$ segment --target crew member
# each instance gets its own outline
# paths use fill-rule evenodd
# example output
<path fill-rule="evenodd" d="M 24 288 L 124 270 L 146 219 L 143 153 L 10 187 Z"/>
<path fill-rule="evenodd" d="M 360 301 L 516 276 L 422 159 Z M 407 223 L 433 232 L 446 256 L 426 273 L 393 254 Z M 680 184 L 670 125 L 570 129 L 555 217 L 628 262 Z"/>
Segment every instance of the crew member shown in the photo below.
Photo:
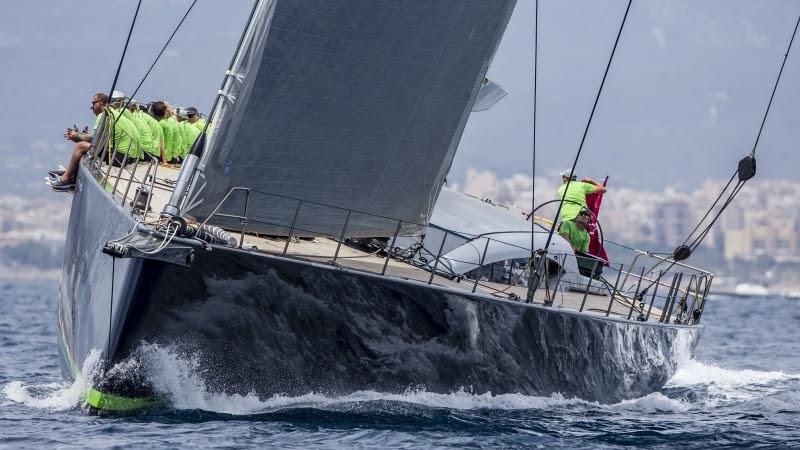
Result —
<path fill-rule="evenodd" d="M 180 130 L 179 123 L 177 119 L 177 111 L 170 104 L 165 102 L 167 109 L 166 117 L 172 127 L 173 137 L 173 158 L 170 162 L 176 164 L 180 164 L 183 160 L 182 156 L 184 143 L 183 140 L 183 136 Z"/>
<path fill-rule="evenodd" d="M 129 105 L 129 109 L 136 119 L 145 124 L 149 131 L 150 140 L 148 145 L 143 147 L 146 152 L 150 155 L 158 158 L 160 162 L 166 162 L 163 136 L 163 132 L 157 120 L 152 117 L 140 109 L 138 101 L 132 100 Z"/>
<path fill-rule="evenodd" d="M 588 230 L 591 214 L 587 209 L 582 209 L 573 220 L 564 221 L 559 230 L 559 234 L 569 242 L 575 252 L 580 252 L 587 253 L 589 248 L 590 238 Z"/>
<path fill-rule="evenodd" d="M 77 143 L 76 144 L 67 167 L 64 171 L 50 171 L 50 186 L 57 191 L 68 191 L 74 189 L 76 177 L 80 160 L 89 150 L 94 139 L 97 135 L 97 129 L 108 108 L 108 97 L 105 93 L 99 92 L 92 97 L 90 110 L 96 115 L 92 133 L 83 132 L 73 129 L 67 130 L 64 134 L 65 138 Z M 125 132 L 135 128 L 128 120 L 111 113 L 109 117 L 109 121 L 106 125 L 107 129 L 114 131 L 109 141 L 109 147 L 115 150 L 115 154 L 121 151 L 128 151 L 132 146 L 131 135 Z"/>
<path fill-rule="evenodd" d="M 156 149 L 153 140 L 152 132 L 146 122 L 141 116 L 137 114 L 138 110 L 138 103 L 133 100 L 127 102 L 127 98 L 122 93 L 117 91 L 120 97 L 118 98 L 112 96 L 112 107 L 117 108 L 123 108 L 127 104 L 127 108 L 123 112 L 124 117 L 131 121 L 136 128 L 139 138 L 139 143 L 142 151 L 149 154 L 155 153 Z"/>
<path fill-rule="evenodd" d="M 563 185 L 557 190 L 557 195 L 558 199 L 563 199 L 560 216 L 562 222 L 566 222 L 575 218 L 581 210 L 587 207 L 586 200 L 586 195 L 596 193 L 606 193 L 606 188 L 596 181 L 590 178 L 584 178 L 580 181 L 570 181 L 568 191 L 567 186 L 570 174 L 570 170 L 566 170 L 561 173 Z"/>
<path fill-rule="evenodd" d="M 178 138 L 180 134 L 177 128 L 177 122 L 170 120 L 170 109 L 164 101 L 157 101 L 152 103 L 150 110 L 154 118 L 158 121 L 162 131 L 164 143 L 166 162 L 173 163 L 178 163 L 179 147 L 180 141 Z"/>
<path fill-rule="evenodd" d="M 191 106 L 186 109 L 186 114 L 188 122 L 195 126 L 201 133 L 204 130 L 206 123 L 199 113 L 196 107 Z"/>
<path fill-rule="evenodd" d="M 113 126 L 114 132 L 111 137 L 110 148 L 114 150 L 110 163 L 116 167 L 133 163 L 142 153 L 141 137 L 132 115 L 127 109 L 123 108 L 125 104 L 125 95 L 121 92 L 116 90 L 112 93 L 111 104 L 108 110 L 114 118 Z"/>
<path fill-rule="evenodd" d="M 185 110 L 181 109 L 180 119 L 182 119 L 179 123 L 181 134 L 183 141 L 183 146 L 181 156 L 182 160 L 186 158 L 197 137 L 202 131 L 202 129 L 198 129 L 195 124 L 198 116 L 195 109 L 194 112 L 195 123 L 191 123 L 190 110 L 194 108 L 188 108 Z"/>

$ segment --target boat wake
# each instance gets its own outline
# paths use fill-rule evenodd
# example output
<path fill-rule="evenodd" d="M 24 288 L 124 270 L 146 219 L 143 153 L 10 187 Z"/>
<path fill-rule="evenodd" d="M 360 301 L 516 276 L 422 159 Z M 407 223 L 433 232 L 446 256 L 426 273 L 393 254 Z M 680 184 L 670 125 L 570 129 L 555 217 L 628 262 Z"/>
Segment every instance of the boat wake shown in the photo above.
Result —
<path fill-rule="evenodd" d="M 21 381 L 12 381 L 6 384 L 3 388 L 4 399 L 3 404 L 10 402 L 21 404 L 31 408 L 54 411 L 63 411 L 73 409 L 81 406 L 91 386 L 90 380 L 98 371 L 101 359 L 99 351 L 94 350 L 87 357 L 83 365 L 80 375 L 71 383 L 66 382 L 32 383 Z"/>
<path fill-rule="evenodd" d="M 710 408 L 731 404 L 757 400 L 784 393 L 800 399 L 800 374 L 789 374 L 779 371 L 762 371 L 747 369 L 730 369 L 708 364 L 693 359 L 681 365 L 676 373 L 662 391 L 679 390 L 689 390 L 696 395 L 701 394 L 703 398 L 703 406 Z"/>
<path fill-rule="evenodd" d="M 182 356 L 176 349 L 146 344 L 139 354 L 151 385 L 169 401 L 171 409 L 181 411 L 190 410 L 237 416 L 270 414 L 302 409 L 336 412 L 379 412 L 393 414 L 404 414 L 421 409 L 472 410 L 529 410 L 558 411 L 593 410 L 609 412 L 679 412 L 755 402 L 761 407 L 775 410 L 798 409 L 800 397 L 800 374 L 723 368 L 691 359 L 684 362 L 675 375 L 661 391 L 639 398 L 606 405 L 560 395 L 540 396 L 509 394 L 473 393 L 467 388 L 447 394 L 428 392 L 423 389 L 410 389 L 403 393 L 384 393 L 372 391 L 361 391 L 342 396 L 330 396 L 313 392 L 298 396 L 275 396 L 263 399 L 253 393 L 245 395 L 214 392 L 203 382 L 201 365 L 195 358 Z M 81 407 L 92 375 L 100 365 L 99 352 L 93 352 L 84 364 L 83 372 L 90 377 L 80 377 L 72 383 L 31 383 L 12 381 L 4 386 L 5 402 L 14 402 L 31 408 L 58 411 Z"/>

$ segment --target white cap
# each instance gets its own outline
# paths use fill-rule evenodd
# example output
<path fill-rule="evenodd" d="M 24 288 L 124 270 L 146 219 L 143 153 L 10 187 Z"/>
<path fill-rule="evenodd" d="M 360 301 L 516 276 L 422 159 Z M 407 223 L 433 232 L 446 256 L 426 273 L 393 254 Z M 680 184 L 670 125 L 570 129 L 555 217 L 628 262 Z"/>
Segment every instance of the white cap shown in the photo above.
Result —
<path fill-rule="evenodd" d="M 112 92 L 111 99 L 118 99 L 125 98 L 125 95 L 121 91 L 115 90 Z"/>
<path fill-rule="evenodd" d="M 569 178 L 572 171 L 570 170 L 572 169 L 566 169 L 562 171 L 561 170 L 560 174 L 562 177 Z"/>

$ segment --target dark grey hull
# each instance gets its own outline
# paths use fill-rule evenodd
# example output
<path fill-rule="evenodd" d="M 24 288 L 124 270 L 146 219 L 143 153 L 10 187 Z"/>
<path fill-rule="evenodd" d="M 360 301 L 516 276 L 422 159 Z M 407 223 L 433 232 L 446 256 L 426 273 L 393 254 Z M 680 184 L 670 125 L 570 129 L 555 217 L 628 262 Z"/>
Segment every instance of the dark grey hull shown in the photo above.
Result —
<path fill-rule="evenodd" d="M 202 365 L 202 375 L 209 389 L 266 397 L 279 393 L 294 395 L 312 391 L 334 395 L 361 390 L 396 392 L 418 387 L 434 392 L 450 392 L 463 388 L 476 392 L 542 394 L 556 393 L 609 403 L 642 396 L 660 389 L 676 371 L 677 359 L 694 349 L 700 328 L 626 321 L 503 300 L 401 280 L 227 248 L 199 251 L 190 267 L 151 260 L 113 259 L 99 251 L 105 241 L 127 235 L 134 223 L 82 170 L 82 181 L 73 203 L 62 285 L 59 317 L 65 348 L 79 367 L 92 348 L 101 349 L 105 358 L 113 363 L 134 357 L 142 342 L 173 346 L 196 356 Z M 131 397 L 151 395 L 146 379 L 128 372 L 124 377 L 100 376 L 95 387 L 106 393 Z"/>

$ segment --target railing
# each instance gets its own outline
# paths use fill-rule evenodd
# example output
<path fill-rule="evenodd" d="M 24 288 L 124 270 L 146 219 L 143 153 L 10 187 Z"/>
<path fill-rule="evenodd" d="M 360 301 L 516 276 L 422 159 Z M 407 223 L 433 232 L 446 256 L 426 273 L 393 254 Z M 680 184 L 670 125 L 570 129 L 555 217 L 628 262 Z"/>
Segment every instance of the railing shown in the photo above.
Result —
<path fill-rule="evenodd" d="M 319 260 L 350 270 L 365 270 L 382 275 L 410 278 L 416 277 L 396 266 L 389 270 L 390 260 L 394 259 L 428 272 L 424 277 L 416 276 L 418 282 L 464 288 L 462 280 L 469 281 L 466 289 L 474 293 L 480 288 L 483 293 L 520 300 L 531 279 L 531 267 L 540 267 L 537 278 L 546 281 L 539 286 L 545 306 L 566 292 L 582 293 L 580 302 L 571 306 L 580 312 L 587 310 L 630 320 L 693 325 L 699 323 L 713 278 L 709 272 L 659 256 L 637 251 L 631 264 L 594 264 L 581 275 L 564 270 L 576 256 L 571 253 L 548 253 L 542 264 L 535 264 L 529 256 L 511 261 L 486 261 L 490 246 L 503 245 L 519 251 L 519 255 L 530 255 L 530 248 L 496 238 L 504 233 L 473 235 L 439 229 L 444 233 L 434 252 L 420 244 L 415 247 L 400 248 L 396 246 L 404 226 L 417 226 L 424 230 L 426 225 L 366 212 L 240 187 L 231 188 L 201 225 L 205 225 L 214 217 L 238 224 L 235 231 L 239 233 L 238 247 L 243 249 L 250 224 L 257 223 L 286 231 L 285 243 L 269 252 L 292 258 Z M 342 247 L 354 218 L 361 215 L 388 221 L 394 231 L 387 239 L 387 245 L 373 253 L 360 253 L 355 256 L 342 256 Z M 294 203 L 294 211 L 290 222 L 284 223 L 255 219 L 249 214 L 253 195 L 261 195 Z M 299 220 L 304 207 L 310 205 L 340 210 L 343 220 L 338 233 L 323 233 L 302 227 Z M 336 245 L 329 254 L 289 252 L 298 233 L 331 239 Z M 475 248 L 474 260 L 456 260 L 445 251 L 448 243 L 453 238 L 459 246 L 467 244 Z M 235 192 L 245 196 L 240 214 L 219 212 Z M 354 262 L 358 259 L 371 256 L 382 251 L 386 253 L 380 268 Z M 669 267 L 655 272 L 657 265 L 648 268 L 637 264 L 644 257 L 671 263 Z M 493 273 L 499 263 L 510 272 L 499 284 Z M 474 268 L 458 273 L 452 271 L 453 262 Z M 597 296 L 608 295 L 608 301 L 599 308 Z M 530 230 L 513 231 L 530 233 Z"/>
<path fill-rule="evenodd" d="M 145 219 L 149 210 L 158 170 L 158 158 L 146 153 L 138 141 L 121 129 L 117 130 L 112 129 L 117 121 L 110 122 L 104 121 L 104 126 L 98 137 L 93 153 L 89 155 L 90 166 L 97 180 L 113 198 L 117 193 L 121 195 L 120 205 L 125 209 L 130 209 L 131 214 L 138 214 Z M 119 149 L 112 145 L 112 136 L 116 133 L 120 133 L 128 138 L 129 144 L 126 149 Z M 147 168 L 141 180 L 136 178 L 138 169 L 140 164 L 147 164 Z M 146 191 L 146 199 L 142 209 L 137 202 L 139 194 Z M 127 198 L 133 185 L 137 186 L 131 199 Z M 122 154 L 122 161 L 116 163 L 115 154 Z M 137 154 L 135 158 L 130 157 L 131 152 Z M 130 200 L 130 205 L 125 204 Z M 114 167 L 118 168 L 115 172 Z"/>

